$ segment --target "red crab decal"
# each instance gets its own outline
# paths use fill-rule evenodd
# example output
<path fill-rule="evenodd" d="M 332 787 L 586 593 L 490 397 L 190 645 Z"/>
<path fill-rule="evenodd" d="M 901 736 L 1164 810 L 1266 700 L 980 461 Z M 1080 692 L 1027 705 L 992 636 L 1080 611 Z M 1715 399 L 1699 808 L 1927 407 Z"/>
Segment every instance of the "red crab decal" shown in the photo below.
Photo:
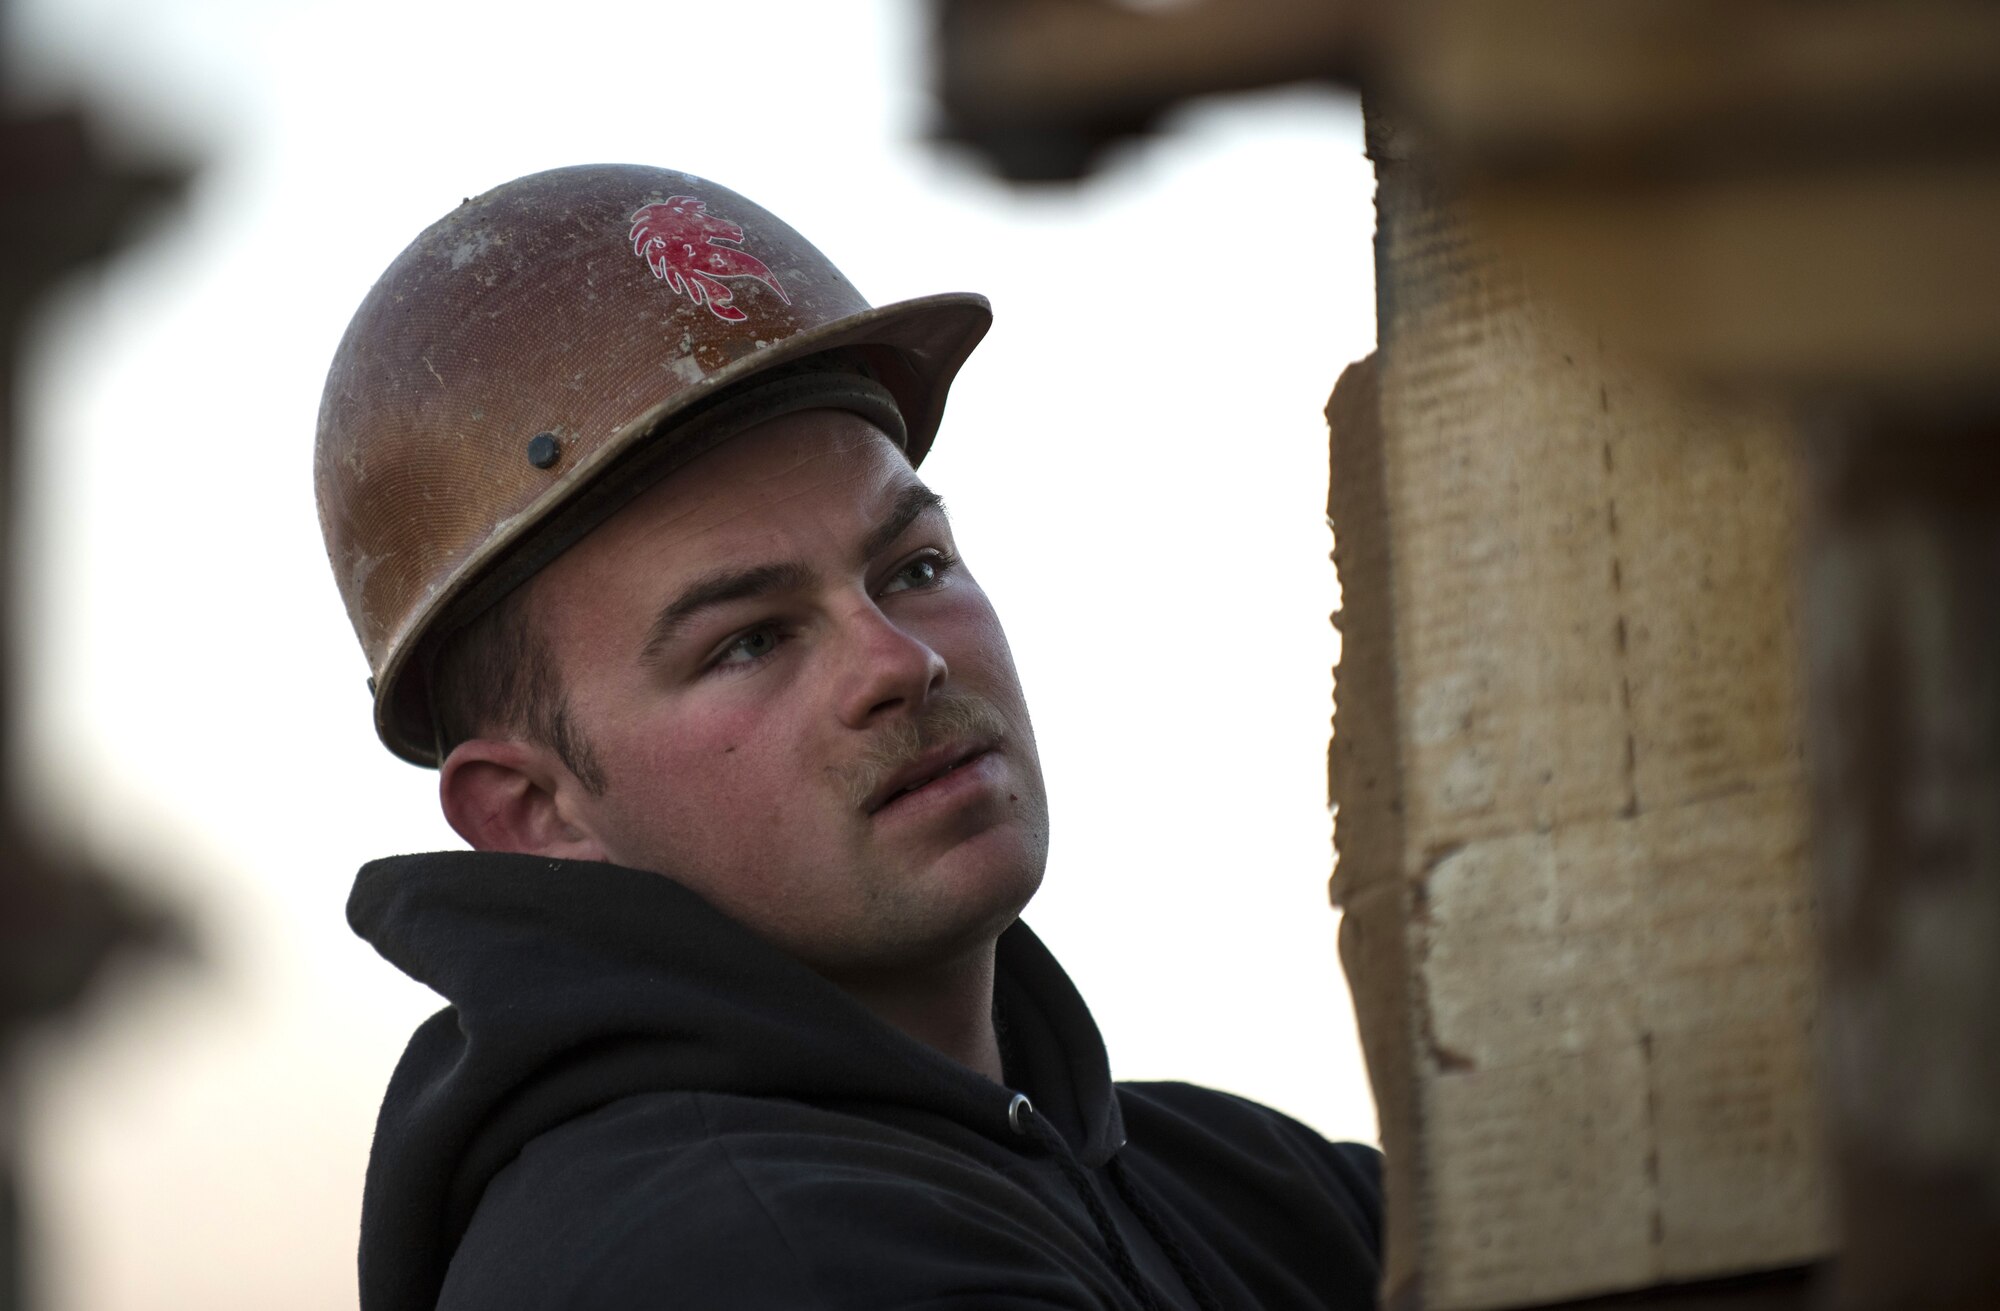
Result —
<path fill-rule="evenodd" d="M 631 233 L 635 253 L 646 259 L 654 274 L 666 282 L 674 292 L 687 295 L 697 306 L 705 303 L 718 318 L 732 322 L 745 320 L 747 314 L 733 305 L 733 292 L 720 279 L 751 276 L 767 286 L 787 304 L 791 301 L 770 270 L 760 259 L 721 242 L 740 243 L 746 234 L 740 225 L 707 213 L 704 201 L 691 196 L 673 196 L 662 202 L 646 205 L 633 214 Z"/>

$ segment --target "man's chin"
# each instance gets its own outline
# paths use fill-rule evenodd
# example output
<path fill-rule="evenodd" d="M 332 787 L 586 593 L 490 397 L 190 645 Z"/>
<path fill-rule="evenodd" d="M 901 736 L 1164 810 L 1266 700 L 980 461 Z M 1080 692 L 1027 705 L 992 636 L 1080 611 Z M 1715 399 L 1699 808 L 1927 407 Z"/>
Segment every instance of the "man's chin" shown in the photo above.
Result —
<path fill-rule="evenodd" d="M 972 836 L 925 862 L 923 869 L 906 869 L 901 877 L 887 880 L 874 907 L 873 942 L 848 955 L 841 967 L 850 970 L 924 968 L 986 948 L 1016 920 L 1042 883 L 1047 849 L 1040 833 L 1026 833 L 1012 825 L 999 825 Z"/>
<path fill-rule="evenodd" d="M 1046 825 L 1031 826 L 1016 814 L 960 838 L 934 860 L 933 868 L 942 883 L 969 897 L 987 899 L 1017 915 L 1042 884 L 1047 860 Z"/>

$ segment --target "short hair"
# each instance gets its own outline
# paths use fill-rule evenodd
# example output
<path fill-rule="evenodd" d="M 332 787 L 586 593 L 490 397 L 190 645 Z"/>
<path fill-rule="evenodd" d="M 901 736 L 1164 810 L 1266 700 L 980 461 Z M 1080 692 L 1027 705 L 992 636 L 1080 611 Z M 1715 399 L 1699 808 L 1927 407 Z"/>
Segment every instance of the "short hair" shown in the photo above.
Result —
<path fill-rule="evenodd" d="M 440 761 L 466 740 L 497 734 L 514 735 L 550 748 L 592 795 L 603 795 L 607 782 L 589 741 L 573 723 L 559 664 L 535 617 L 531 585 L 522 585 L 447 636 L 431 664 L 429 683 Z"/>

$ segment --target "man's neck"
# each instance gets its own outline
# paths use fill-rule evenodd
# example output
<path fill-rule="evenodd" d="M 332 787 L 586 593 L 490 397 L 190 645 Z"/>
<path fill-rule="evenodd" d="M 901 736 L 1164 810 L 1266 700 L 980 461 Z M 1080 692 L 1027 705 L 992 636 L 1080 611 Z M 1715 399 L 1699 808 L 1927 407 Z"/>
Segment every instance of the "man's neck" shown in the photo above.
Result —
<path fill-rule="evenodd" d="M 993 1015 L 994 945 L 989 941 L 964 956 L 922 971 L 832 977 L 835 982 L 885 1022 L 998 1084 L 1005 1081 Z"/>

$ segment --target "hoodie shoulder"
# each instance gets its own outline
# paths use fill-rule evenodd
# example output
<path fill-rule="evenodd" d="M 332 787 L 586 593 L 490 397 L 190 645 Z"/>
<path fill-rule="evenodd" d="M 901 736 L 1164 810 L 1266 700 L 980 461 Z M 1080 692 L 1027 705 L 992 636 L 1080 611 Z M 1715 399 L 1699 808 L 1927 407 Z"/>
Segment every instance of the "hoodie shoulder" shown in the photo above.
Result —
<path fill-rule="evenodd" d="M 1095 1255 L 1050 1228 L 1031 1196 L 979 1161 L 892 1127 L 806 1106 L 706 1093 L 633 1096 L 538 1139 L 492 1181 L 455 1255 L 438 1311 L 508 1311 L 533 1307 L 713 1306 L 740 1311 L 880 1311 L 919 1307 L 935 1311 L 1092 1311 L 1117 1304 L 1115 1292 L 1098 1289 Z"/>
<path fill-rule="evenodd" d="M 1213 1216 L 1216 1233 L 1238 1235 L 1241 1249 L 1229 1259 L 1238 1269 L 1303 1280 L 1313 1287 L 1359 1298 L 1352 1305 L 1372 1305 L 1382 1249 L 1382 1157 L 1378 1149 L 1364 1144 L 1331 1142 L 1302 1122 L 1240 1096 L 1184 1083 L 1161 1082 L 1118 1084 L 1134 1169 L 1189 1216 Z"/>

